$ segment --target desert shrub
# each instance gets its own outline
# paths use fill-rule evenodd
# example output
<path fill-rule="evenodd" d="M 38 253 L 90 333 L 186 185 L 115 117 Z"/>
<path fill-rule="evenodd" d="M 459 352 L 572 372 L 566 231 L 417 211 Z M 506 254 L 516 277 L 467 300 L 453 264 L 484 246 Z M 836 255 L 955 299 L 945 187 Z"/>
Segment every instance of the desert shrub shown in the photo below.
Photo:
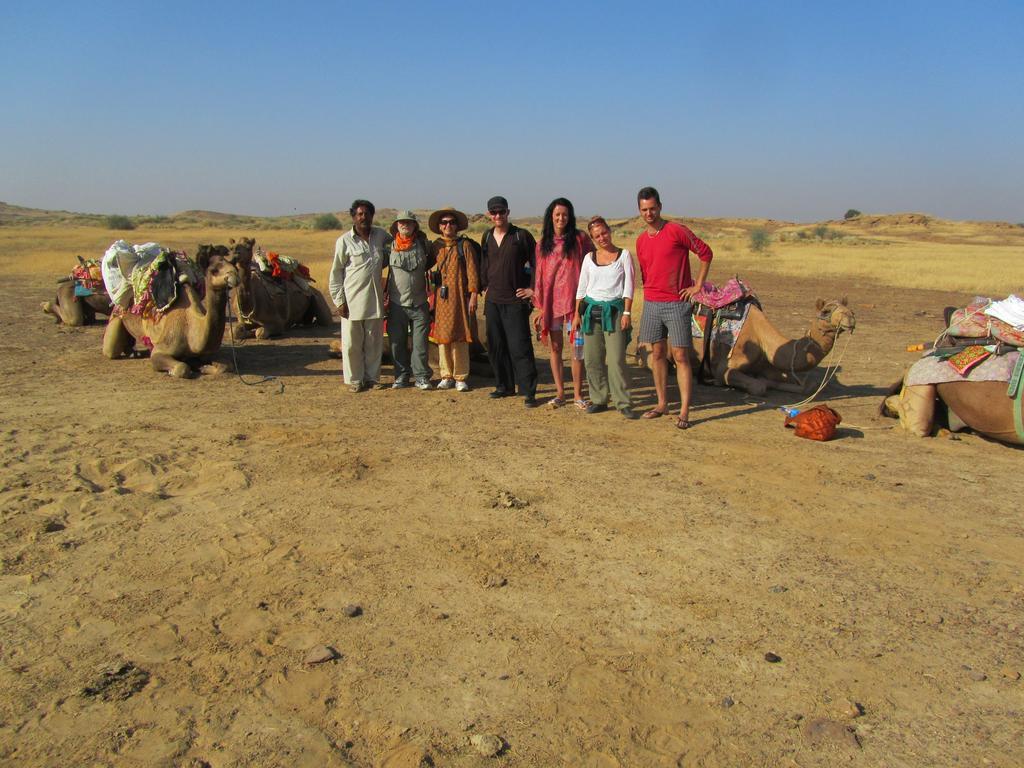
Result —
<path fill-rule="evenodd" d="M 845 214 L 843 219 L 848 220 L 853 219 L 861 216 L 861 212 L 858 210 L 850 208 Z"/>
<path fill-rule="evenodd" d="M 320 231 L 337 230 L 343 228 L 340 220 L 333 214 L 321 214 L 314 219 L 311 225 L 313 230 Z"/>
<path fill-rule="evenodd" d="M 812 230 L 814 237 L 823 240 L 827 238 L 829 233 L 828 227 L 824 225 L 816 225 Z"/>
<path fill-rule="evenodd" d="M 753 229 L 750 233 L 750 247 L 753 252 L 761 253 L 767 250 L 770 242 L 770 236 L 768 232 L 765 228 L 760 227 Z"/>
<path fill-rule="evenodd" d="M 134 230 L 136 227 L 135 223 L 127 216 L 118 214 L 116 215 L 110 215 L 106 217 L 105 221 L 107 229 L 122 230 Z"/>

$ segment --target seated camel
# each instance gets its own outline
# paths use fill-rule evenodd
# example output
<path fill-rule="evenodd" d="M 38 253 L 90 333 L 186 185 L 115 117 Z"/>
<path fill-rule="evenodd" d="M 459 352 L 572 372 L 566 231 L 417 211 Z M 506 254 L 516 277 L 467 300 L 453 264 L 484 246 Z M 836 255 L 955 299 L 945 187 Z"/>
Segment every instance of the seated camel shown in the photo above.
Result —
<path fill-rule="evenodd" d="M 855 328 L 855 317 L 845 298 L 828 302 L 818 299 L 816 305 L 817 314 L 804 336 L 796 339 L 789 339 L 774 327 L 759 307 L 750 305 L 747 317 L 732 346 L 712 341 L 710 348 L 710 372 L 716 384 L 740 388 L 755 396 L 763 396 L 769 388 L 792 392 L 803 392 L 806 384 L 796 375 L 814 369 L 831 351 L 839 335 L 844 332 L 852 333 Z M 704 352 L 702 344 L 694 343 L 694 361 L 699 365 Z"/>
<path fill-rule="evenodd" d="M 258 259 L 253 258 L 255 239 L 243 239 L 244 246 L 238 264 L 239 282 L 234 290 L 235 306 L 240 322 L 233 330 L 236 339 L 254 337 L 262 339 L 281 335 L 294 326 L 315 324 L 330 328 L 334 322 L 331 310 L 322 293 L 309 284 L 303 274 L 291 274 L 275 277 L 262 269 Z"/>
<path fill-rule="evenodd" d="M 251 256 L 251 240 L 229 247 L 221 245 L 200 245 L 195 261 L 203 277 L 206 298 L 201 297 L 191 281 L 182 279 L 182 290 L 167 310 L 157 314 L 117 311 L 111 317 L 104 336 L 103 351 L 106 358 L 115 359 L 130 354 L 136 342 L 141 341 L 152 350 L 150 357 L 154 370 L 167 372 L 175 377 L 186 378 L 193 376 L 196 368 L 205 373 L 218 374 L 228 369 L 226 365 L 211 361 L 222 345 L 226 320 L 226 308 L 230 290 L 240 282 L 238 264 Z"/>
<path fill-rule="evenodd" d="M 42 302 L 40 306 L 43 312 L 55 316 L 57 322 L 72 327 L 94 324 L 97 314 L 110 315 L 112 306 L 109 296 L 103 283 L 100 268 L 95 262 L 87 262 L 78 256 L 79 263 L 68 276 L 59 280 L 55 300 Z"/>
<path fill-rule="evenodd" d="M 1024 445 L 1024 363 L 1020 332 L 998 319 L 982 315 L 979 304 L 964 310 L 946 307 L 946 329 L 940 336 L 934 350 L 925 354 L 906 371 L 902 380 L 892 385 L 880 409 L 881 414 L 899 419 L 900 426 L 909 433 L 919 437 L 931 436 L 938 420 L 946 423 L 953 432 L 968 428 L 982 435 L 1007 444 Z M 962 369 L 953 365 L 963 353 L 970 361 Z"/>
<path fill-rule="evenodd" d="M 855 317 L 845 298 L 828 302 L 818 299 L 816 306 L 817 313 L 804 337 L 789 339 L 775 328 L 756 304 L 751 304 L 747 310 L 746 319 L 731 345 L 714 337 L 709 345 L 710 359 L 707 368 L 715 385 L 740 388 L 755 396 L 763 396 L 769 388 L 802 393 L 806 386 L 797 375 L 815 368 L 831 351 L 839 334 L 854 331 Z M 695 337 L 691 355 L 691 363 L 698 372 L 705 352 L 702 338 Z M 649 353 L 638 349 L 638 356 L 642 363 L 649 366 Z"/>

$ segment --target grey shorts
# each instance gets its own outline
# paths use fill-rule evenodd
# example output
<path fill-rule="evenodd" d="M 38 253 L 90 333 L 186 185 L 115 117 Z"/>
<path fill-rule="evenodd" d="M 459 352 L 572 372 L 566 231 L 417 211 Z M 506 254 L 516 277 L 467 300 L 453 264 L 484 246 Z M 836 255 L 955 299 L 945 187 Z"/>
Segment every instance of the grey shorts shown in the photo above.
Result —
<path fill-rule="evenodd" d="M 638 342 L 649 344 L 662 341 L 668 336 L 671 347 L 692 347 L 692 334 L 691 321 L 693 305 L 688 301 L 661 302 L 645 301 L 640 326 Z"/>

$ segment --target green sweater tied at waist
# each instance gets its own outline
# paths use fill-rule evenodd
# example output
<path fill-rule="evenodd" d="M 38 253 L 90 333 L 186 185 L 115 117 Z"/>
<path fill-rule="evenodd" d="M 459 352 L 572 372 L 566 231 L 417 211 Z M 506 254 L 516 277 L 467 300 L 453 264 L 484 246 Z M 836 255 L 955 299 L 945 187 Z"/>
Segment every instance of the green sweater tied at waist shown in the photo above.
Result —
<path fill-rule="evenodd" d="M 581 321 L 582 330 L 586 334 L 591 334 L 593 326 L 592 312 L 595 307 L 599 308 L 601 314 L 602 332 L 613 333 L 617 330 L 616 321 L 625 310 L 624 298 L 607 301 L 599 301 L 587 296 L 584 300 L 584 309 Z M 631 331 L 627 331 L 627 345 L 631 337 Z"/>

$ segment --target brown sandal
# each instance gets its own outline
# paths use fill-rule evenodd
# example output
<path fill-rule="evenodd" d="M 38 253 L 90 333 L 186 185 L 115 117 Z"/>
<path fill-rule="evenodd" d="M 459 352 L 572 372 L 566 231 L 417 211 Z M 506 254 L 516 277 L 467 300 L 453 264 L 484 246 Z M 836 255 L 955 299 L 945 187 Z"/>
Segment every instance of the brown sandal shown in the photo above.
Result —
<path fill-rule="evenodd" d="M 675 425 L 677 429 L 684 430 L 691 428 L 692 424 L 688 420 L 681 417 L 678 417 Z"/>
<path fill-rule="evenodd" d="M 650 420 L 654 419 L 659 418 L 665 415 L 665 411 L 653 409 L 644 413 L 642 417 L 645 420 Z"/>

